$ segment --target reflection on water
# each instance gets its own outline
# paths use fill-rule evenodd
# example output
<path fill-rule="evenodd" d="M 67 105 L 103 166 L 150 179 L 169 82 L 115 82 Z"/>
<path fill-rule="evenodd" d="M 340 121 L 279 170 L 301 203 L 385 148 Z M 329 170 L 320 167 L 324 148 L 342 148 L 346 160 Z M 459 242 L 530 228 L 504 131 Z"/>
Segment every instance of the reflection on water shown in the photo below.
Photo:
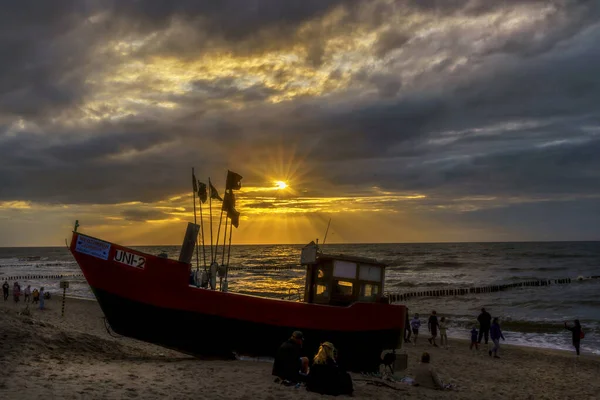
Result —
<path fill-rule="evenodd" d="M 387 264 L 385 290 L 389 292 L 406 292 L 490 285 L 530 280 L 600 275 L 600 242 L 573 242 L 569 243 L 472 243 L 450 244 L 380 244 L 326 245 L 324 251 L 331 254 L 344 254 L 375 258 Z M 586 331 L 584 349 L 600 351 L 600 301 L 597 295 L 600 290 L 600 279 L 577 282 L 567 285 L 516 289 L 503 292 L 439 298 L 419 298 L 406 302 L 411 311 L 427 315 L 433 309 L 450 320 L 449 335 L 468 338 L 468 331 L 482 306 L 506 322 L 505 328 L 510 334 L 510 340 L 540 346 L 569 347 L 569 336 L 560 328 L 564 320 L 580 319 Z M 230 265 L 249 269 L 229 272 L 229 291 L 278 298 L 288 298 L 290 291 L 304 290 L 304 271 L 300 269 L 275 271 L 251 269 L 270 267 L 298 267 L 302 245 L 274 245 L 270 246 L 232 246 Z M 51 248 L 0 248 L 0 277 L 8 275 L 79 273 L 79 269 L 68 250 L 63 247 Z M 135 249 L 152 254 L 167 253 L 170 258 L 178 259 L 180 246 L 143 246 Z M 93 297 L 84 279 L 71 279 L 69 294 Z M 27 282 L 33 287 L 46 286 L 52 292 L 59 292 L 58 281 L 33 281 Z M 217 260 L 222 260 L 222 247 L 219 247 Z M 211 251 L 206 247 L 207 260 Z M 33 256 L 40 260 L 27 260 Z"/>

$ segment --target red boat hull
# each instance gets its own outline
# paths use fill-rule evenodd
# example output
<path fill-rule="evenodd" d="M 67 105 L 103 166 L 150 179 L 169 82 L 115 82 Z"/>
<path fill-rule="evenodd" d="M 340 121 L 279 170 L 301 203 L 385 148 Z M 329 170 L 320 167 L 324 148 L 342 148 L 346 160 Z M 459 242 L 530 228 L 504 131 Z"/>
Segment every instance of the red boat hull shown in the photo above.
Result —
<path fill-rule="evenodd" d="M 396 348 L 401 344 L 406 310 L 404 306 L 375 303 L 355 303 L 347 307 L 339 307 L 296 302 L 202 289 L 189 285 L 190 264 L 142 253 L 128 248 L 74 232 L 70 248 L 110 324 L 116 333 L 197 355 L 231 355 L 232 353 L 273 356 L 280 344 L 288 338 L 295 329 L 304 332 L 306 355 L 312 357 L 321 342 L 330 340 L 339 350 L 340 362 L 350 369 L 367 371 L 378 368 L 380 351 Z"/>

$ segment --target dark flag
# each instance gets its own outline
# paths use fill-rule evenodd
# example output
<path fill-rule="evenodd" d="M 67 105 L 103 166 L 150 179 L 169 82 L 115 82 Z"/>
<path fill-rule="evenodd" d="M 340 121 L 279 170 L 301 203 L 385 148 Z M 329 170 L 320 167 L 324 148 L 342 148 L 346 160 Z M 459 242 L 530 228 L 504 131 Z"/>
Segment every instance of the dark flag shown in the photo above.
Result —
<path fill-rule="evenodd" d="M 229 212 L 228 211 L 227 215 L 230 219 L 232 224 L 235 228 L 238 228 L 239 226 L 239 221 L 240 213 L 234 209 L 231 213 Z"/>
<path fill-rule="evenodd" d="M 222 206 L 222 210 L 228 212 L 233 209 L 235 209 L 235 196 L 233 192 L 231 191 L 226 191 L 224 195 L 224 198 Z"/>
<path fill-rule="evenodd" d="M 214 187 L 209 178 L 209 184 L 210 196 L 212 199 L 216 199 L 222 201 L 223 201 L 215 187 Z"/>
<path fill-rule="evenodd" d="M 195 177 L 195 174 L 193 173 L 192 172 L 193 188 L 194 193 L 198 192 L 197 181 Z"/>
<path fill-rule="evenodd" d="M 199 181 L 196 183 L 198 184 L 198 188 L 197 193 L 199 198 L 202 203 L 205 203 L 207 200 L 207 185 Z"/>
<path fill-rule="evenodd" d="M 239 218 L 240 214 L 235 208 L 235 197 L 234 193 L 230 190 L 225 192 L 222 208 L 223 211 L 226 211 L 227 217 L 231 219 L 232 225 L 238 229 L 239 223 Z"/>
<path fill-rule="evenodd" d="M 242 176 L 236 173 L 229 170 L 228 170 L 226 182 L 226 190 L 240 190 L 241 188 L 241 184 Z"/>

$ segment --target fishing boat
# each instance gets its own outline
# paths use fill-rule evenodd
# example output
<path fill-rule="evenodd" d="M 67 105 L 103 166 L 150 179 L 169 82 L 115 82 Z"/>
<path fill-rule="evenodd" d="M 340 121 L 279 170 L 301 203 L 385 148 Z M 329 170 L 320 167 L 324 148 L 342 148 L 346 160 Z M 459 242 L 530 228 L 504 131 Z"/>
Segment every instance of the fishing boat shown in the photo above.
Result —
<path fill-rule="evenodd" d="M 216 276 L 226 279 L 228 272 L 214 262 L 203 274 L 201 279 L 189 279 L 196 276 L 191 260 L 198 235 L 199 225 L 189 223 L 179 260 L 167 258 L 166 254 L 152 255 L 78 232 L 76 223 L 71 242 L 70 249 L 113 330 L 119 334 L 199 356 L 229 356 L 233 354 L 259 356 L 274 356 L 281 343 L 288 339 L 293 332 L 299 330 L 304 334 L 304 350 L 307 356 L 314 356 L 320 343 L 328 341 L 337 346 L 340 364 L 352 371 L 372 371 L 379 368 L 382 351 L 399 348 L 402 342 L 407 307 L 389 304 L 384 294 L 385 265 L 373 259 L 323 253 L 317 244 L 313 242 L 303 248 L 299 263 L 306 268 L 306 282 L 302 298 L 295 301 L 261 297 L 227 291 L 227 281 L 221 282 L 217 291 Z"/>
<path fill-rule="evenodd" d="M 398 348 L 402 342 L 406 308 L 400 305 L 388 305 L 384 296 L 384 265 L 371 259 L 321 253 L 316 246 L 310 245 L 304 249 L 302 262 L 308 269 L 303 301 L 282 300 L 222 291 L 190 285 L 191 264 L 149 254 L 102 240 L 77 232 L 73 232 L 70 248 L 110 325 L 116 333 L 195 355 L 225 355 L 233 353 L 252 355 L 273 356 L 280 344 L 296 330 L 302 330 L 305 338 L 304 348 L 308 355 L 314 354 L 321 342 L 328 341 L 334 343 L 338 349 L 340 360 L 348 369 L 366 371 L 378 368 L 382 350 Z"/>

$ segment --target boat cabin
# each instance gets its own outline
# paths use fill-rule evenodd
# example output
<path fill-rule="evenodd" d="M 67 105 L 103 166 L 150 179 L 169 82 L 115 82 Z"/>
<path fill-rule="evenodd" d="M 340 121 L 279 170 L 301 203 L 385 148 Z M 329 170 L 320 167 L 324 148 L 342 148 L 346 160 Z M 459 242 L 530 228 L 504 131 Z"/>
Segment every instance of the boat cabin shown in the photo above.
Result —
<path fill-rule="evenodd" d="M 304 298 L 304 302 L 342 306 L 346 306 L 356 302 L 377 302 L 381 301 L 384 288 L 385 269 L 386 265 L 373 259 L 367 258 L 343 255 L 331 255 L 320 253 L 316 243 L 312 242 L 303 248 L 301 258 L 301 264 L 307 268 Z"/>

